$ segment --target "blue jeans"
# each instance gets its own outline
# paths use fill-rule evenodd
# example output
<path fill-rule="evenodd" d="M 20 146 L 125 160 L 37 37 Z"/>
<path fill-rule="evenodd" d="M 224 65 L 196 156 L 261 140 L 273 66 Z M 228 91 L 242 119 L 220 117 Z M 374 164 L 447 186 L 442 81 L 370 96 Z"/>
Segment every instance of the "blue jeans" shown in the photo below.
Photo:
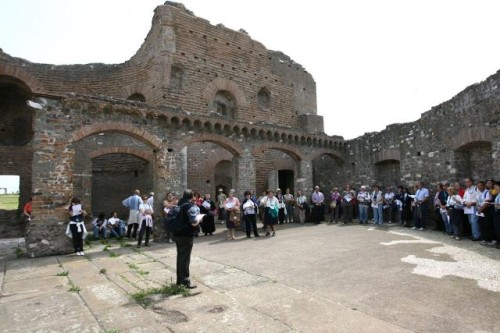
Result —
<path fill-rule="evenodd" d="M 113 237 L 118 238 L 122 235 L 121 234 L 120 226 L 116 226 L 118 227 L 113 227 L 109 229 L 110 234 L 110 238 L 111 237 L 115 236 Z"/>
<path fill-rule="evenodd" d="M 363 204 L 359 204 L 359 220 L 360 224 L 364 222 L 365 223 L 367 223 L 368 217 L 368 205 Z"/>
<path fill-rule="evenodd" d="M 291 223 L 293 222 L 294 216 L 294 206 L 290 204 L 286 204 L 286 208 L 287 214 L 285 220 Z"/>
<path fill-rule="evenodd" d="M 99 227 L 94 225 L 93 230 L 94 239 L 98 239 L 99 238 L 99 234 L 102 233 L 103 237 L 106 238 L 107 236 L 107 231 L 106 227 L 102 228 L 103 229 L 99 231 Z"/>
<path fill-rule="evenodd" d="M 380 204 L 376 207 L 378 208 L 373 208 L 374 222 L 376 224 L 383 225 L 383 206 L 384 205 Z"/>
<path fill-rule="evenodd" d="M 443 225 L 445 226 L 445 231 L 448 235 L 452 235 L 453 233 L 453 226 L 451 222 L 451 216 L 449 219 L 447 213 L 442 213 L 441 211 L 441 217 L 443 221 Z"/>
<path fill-rule="evenodd" d="M 422 205 L 415 207 L 414 214 L 414 226 L 417 228 L 421 228 L 425 229 L 428 216 L 428 207 L 426 204 L 422 204 Z"/>
<path fill-rule="evenodd" d="M 472 237 L 476 239 L 480 239 L 481 236 L 480 231 L 478 220 L 478 216 L 475 214 L 467 214 L 469 222 L 471 226 L 472 233 Z"/>

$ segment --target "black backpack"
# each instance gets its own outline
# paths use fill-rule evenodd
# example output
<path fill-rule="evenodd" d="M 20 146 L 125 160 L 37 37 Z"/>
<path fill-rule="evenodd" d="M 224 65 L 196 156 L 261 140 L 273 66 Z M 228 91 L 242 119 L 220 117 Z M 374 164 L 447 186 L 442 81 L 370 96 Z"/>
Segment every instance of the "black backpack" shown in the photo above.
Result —
<path fill-rule="evenodd" d="M 188 202 L 179 206 L 175 206 L 171 208 L 167 214 L 164 219 L 165 229 L 174 235 L 178 235 L 183 233 L 188 227 L 184 220 L 186 213 Z"/>

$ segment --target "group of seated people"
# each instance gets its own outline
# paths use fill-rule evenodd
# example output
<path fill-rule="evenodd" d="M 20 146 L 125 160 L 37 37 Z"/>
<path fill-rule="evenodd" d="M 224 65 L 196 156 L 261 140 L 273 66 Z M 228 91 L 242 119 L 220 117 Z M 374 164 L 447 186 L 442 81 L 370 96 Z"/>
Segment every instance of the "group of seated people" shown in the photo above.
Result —
<path fill-rule="evenodd" d="M 116 210 L 110 214 L 110 218 L 106 218 L 105 213 L 99 213 L 98 217 L 92 221 L 93 236 L 96 240 L 101 237 L 105 239 L 109 237 L 114 237 L 118 239 L 126 235 L 127 230 L 127 226 L 126 222 L 118 218 Z"/>

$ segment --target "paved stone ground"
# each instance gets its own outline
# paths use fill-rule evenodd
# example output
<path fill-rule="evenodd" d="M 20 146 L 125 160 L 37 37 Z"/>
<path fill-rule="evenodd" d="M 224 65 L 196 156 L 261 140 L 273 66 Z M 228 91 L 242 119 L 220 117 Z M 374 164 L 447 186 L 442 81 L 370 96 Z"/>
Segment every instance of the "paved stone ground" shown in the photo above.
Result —
<path fill-rule="evenodd" d="M 83 258 L 72 255 L 34 259 L 17 257 L 12 249 L 0 251 L 1 265 L 0 332 L 402 332 L 500 332 L 500 251 L 465 240 L 456 241 L 437 232 L 420 232 L 394 226 L 375 227 L 371 226 L 322 224 L 318 225 L 281 225 L 276 237 L 246 238 L 240 232 L 237 241 L 225 241 L 221 230 L 215 235 L 196 239 L 191 266 L 193 280 L 199 286 L 191 297 L 154 298 L 154 303 L 144 309 L 131 298 L 129 294 L 175 280 L 175 244 L 154 244 L 150 247 L 138 249 L 113 241 L 106 251 L 100 242 L 93 242 Z"/>

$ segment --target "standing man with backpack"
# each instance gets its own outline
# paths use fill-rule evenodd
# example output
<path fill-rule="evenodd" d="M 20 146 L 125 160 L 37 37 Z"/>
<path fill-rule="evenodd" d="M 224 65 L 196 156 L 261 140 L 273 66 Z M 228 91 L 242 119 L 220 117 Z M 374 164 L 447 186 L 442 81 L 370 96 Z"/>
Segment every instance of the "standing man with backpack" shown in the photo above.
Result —
<path fill-rule="evenodd" d="M 166 218 L 166 222 L 175 239 L 177 251 L 177 285 L 183 285 L 190 290 L 198 287 L 190 281 L 190 274 L 189 272 L 190 260 L 193 244 L 193 228 L 197 226 L 200 222 L 200 211 L 198 206 L 194 204 L 195 200 L 194 194 L 192 190 L 186 189 L 183 194 L 182 198 L 178 204 L 178 209 L 171 209 Z"/>

